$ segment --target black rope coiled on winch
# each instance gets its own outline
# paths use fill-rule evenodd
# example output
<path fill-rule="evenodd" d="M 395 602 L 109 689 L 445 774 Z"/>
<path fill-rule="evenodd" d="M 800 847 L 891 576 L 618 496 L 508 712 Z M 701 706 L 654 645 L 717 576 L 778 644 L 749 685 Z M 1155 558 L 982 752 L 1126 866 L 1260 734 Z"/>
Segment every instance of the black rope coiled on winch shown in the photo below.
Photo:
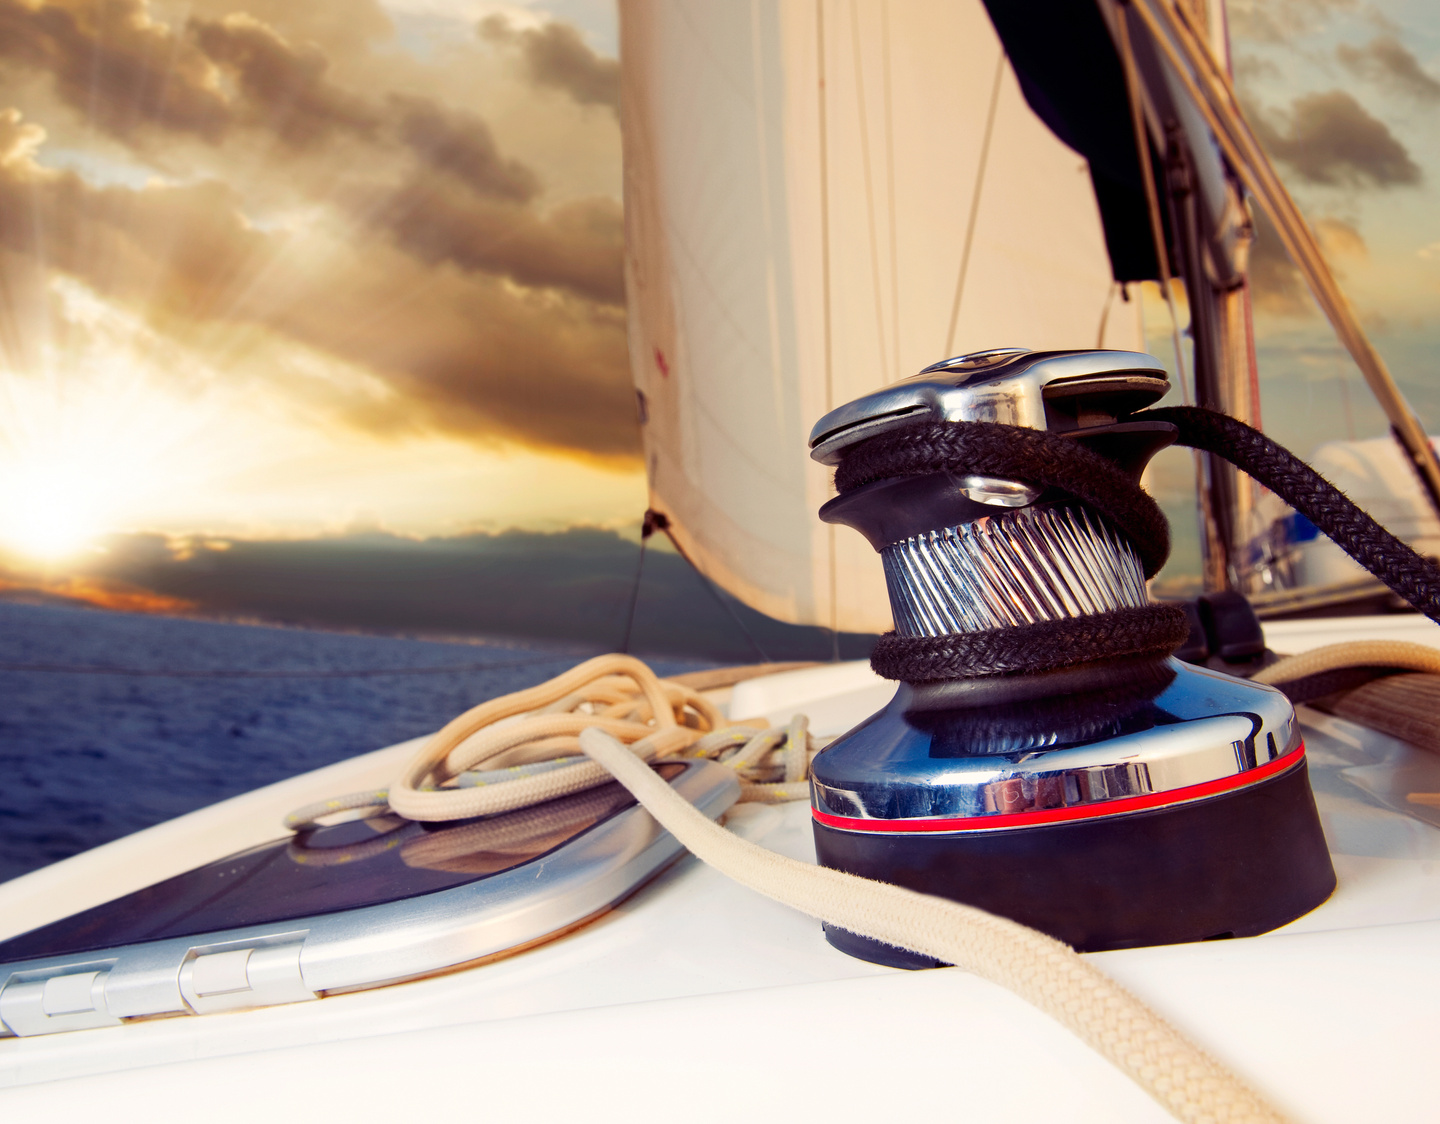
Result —
<path fill-rule="evenodd" d="M 1162 568 L 1170 552 L 1168 520 L 1153 499 L 1110 459 L 1072 440 L 1039 430 L 995 423 L 963 422 L 916 422 L 858 444 L 844 457 L 835 474 L 836 488 L 842 495 L 874 481 L 946 471 L 995 476 L 1019 481 L 1033 486 L 1058 488 L 1106 516 L 1136 549 L 1148 579 Z"/>
<path fill-rule="evenodd" d="M 1154 604 L 1144 607 L 998 629 L 920 637 L 903 637 L 892 631 L 881 636 L 871 654 L 871 667 L 880 677 L 914 683 L 1050 671 L 1107 658 L 1161 658 L 1174 652 L 1190 634 L 1189 618 L 1182 607 L 1172 604 Z"/>
<path fill-rule="evenodd" d="M 1111 521 L 1137 551 L 1148 579 L 1160 570 L 1169 554 L 1169 526 L 1155 501 L 1113 462 L 1064 435 L 995 423 L 926 421 L 901 427 L 856 445 L 837 468 L 835 484 L 842 494 L 879 480 L 941 472 L 994 475 L 1060 491 L 1090 506 Z M 872 667 L 881 676 L 913 683 L 1047 671 L 1108 658 L 1166 656 L 1179 647 L 1189 633 L 1186 615 L 1178 605 L 1163 604 L 1016 627 L 929 637 L 881 636 L 872 656 Z M 1440 621 L 1440 568 L 1384 529 L 1316 471 L 1281 446 L 1237 419 L 1197 407 L 1170 407 L 1130 415 L 1125 421 L 1161 421 L 1177 427 L 1176 443 L 1221 456 L 1276 493 L 1403 599 L 1433 620 Z"/>

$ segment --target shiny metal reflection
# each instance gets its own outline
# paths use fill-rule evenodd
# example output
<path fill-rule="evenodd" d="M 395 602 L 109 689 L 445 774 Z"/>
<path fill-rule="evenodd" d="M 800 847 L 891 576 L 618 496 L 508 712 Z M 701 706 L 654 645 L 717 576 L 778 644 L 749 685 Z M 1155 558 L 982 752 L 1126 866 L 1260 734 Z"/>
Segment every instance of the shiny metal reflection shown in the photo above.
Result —
<path fill-rule="evenodd" d="M 909 637 L 932 636 L 1018 626 L 1148 605 L 1143 567 L 1133 547 L 1100 517 L 1078 505 L 1024 507 L 965 524 L 915 535 L 880 551 L 898 634 Z"/>

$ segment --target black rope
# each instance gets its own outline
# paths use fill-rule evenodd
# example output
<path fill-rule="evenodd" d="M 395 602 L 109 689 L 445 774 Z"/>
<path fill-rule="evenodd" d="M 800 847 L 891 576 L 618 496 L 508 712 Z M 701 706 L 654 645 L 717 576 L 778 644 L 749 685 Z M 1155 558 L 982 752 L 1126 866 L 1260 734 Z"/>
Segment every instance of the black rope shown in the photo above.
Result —
<path fill-rule="evenodd" d="M 915 422 L 855 445 L 836 470 L 835 488 L 843 495 L 873 481 L 947 471 L 999 476 L 1042 487 L 1054 487 L 1092 507 L 1113 522 L 1137 550 L 1147 579 L 1159 571 L 1169 555 L 1169 524 L 1155 501 L 1111 460 L 1069 438 L 1030 428 L 979 422 Z"/>
<path fill-rule="evenodd" d="M 1130 420 L 1155 420 L 1173 423 L 1179 431 L 1178 443 L 1221 456 L 1271 490 L 1306 518 L 1400 597 L 1432 620 L 1440 621 L 1440 568 L 1383 528 L 1315 470 L 1252 427 L 1226 415 L 1195 407 L 1170 407 L 1134 414 Z"/>
<path fill-rule="evenodd" d="M 1100 511 L 1136 548 L 1149 578 L 1161 568 L 1169 551 L 1168 523 L 1151 497 L 1111 461 L 1066 436 L 1027 428 L 979 422 L 925 422 L 900 427 L 854 446 L 837 469 L 835 483 L 842 495 L 879 480 L 944 472 L 995 475 L 1058 490 Z M 1189 625 L 1181 607 L 1164 604 L 1010 628 L 928 637 L 881 636 L 871 663 L 880 676 L 914 683 L 1045 671 L 1109 657 L 1171 654 L 1186 640 Z M 1432 619 L 1440 622 L 1440 567 L 1389 533 L 1308 465 L 1255 429 L 1226 415 L 1197 407 L 1172 407 L 1131 414 L 1126 421 L 1158 421 L 1177 427 L 1177 443 L 1226 459 L 1280 496 L 1403 599 Z M 1292 685 L 1309 698 L 1339 687 L 1339 679 L 1316 677 L 1316 682 Z"/>
<path fill-rule="evenodd" d="M 1048 671 L 1104 658 L 1169 655 L 1189 636 L 1189 618 L 1178 604 L 1156 604 L 1145 607 L 999 629 L 926 637 L 902 637 L 893 632 L 882 635 L 872 654 L 872 668 L 880 677 L 912 683 Z"/>

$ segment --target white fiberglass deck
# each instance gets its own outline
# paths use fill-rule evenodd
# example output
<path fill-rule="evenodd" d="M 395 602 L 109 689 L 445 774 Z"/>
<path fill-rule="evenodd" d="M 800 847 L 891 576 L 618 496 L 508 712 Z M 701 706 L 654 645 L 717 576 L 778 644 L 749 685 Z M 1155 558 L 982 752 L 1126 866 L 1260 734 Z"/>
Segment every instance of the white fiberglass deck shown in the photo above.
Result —
<path fill-rule="evenodd" d="M 199 1115 L 212 1121 L 332 1117 L 560 1118 L 713 1120 L 802 1118 L 870 1122 L 903 1116 L 980 1120 L 1168 1120 L 1138 1088 L 1063 1029 L 1006 992 L 957 970 L 907 973 L 865 964 L 830 949 L 811 919 L 761 898 L 687 858 L 620 907 L 577 933 L 508 960 L 429 980 L 285 1007 L 192 1018 L 170 1018 L 48 1037 L 0 1040 L 0 1112 L 8 1119 L 167 1119 Z M 1432 1025 L 1440 1003 L 1440 825 L 1436 811 L 1404 801 L 1410 791 L 1440 792 L 1440 758 L 1334 718 L 1302 710 L 1314 784 L 1340 885 L 1327 904 L 1281 931 L 1260 938 L 1098 954 L 1094 960 L 1302 1121 L 1433 1120 Z M 401 745 L 251 793 L 0 886 L 0 936 L 11 935 L 270 837 L 284 811 L 309 799 L 384 782 L 414 747 Z M 877 709 L 891 690 L 861 665 L 837 665 L 753 681 L 737 688 L 734 710 L 780 718 L 803 709 L 818 733 L 837 733 Z M 1338 640 L 1384 636 L 1440 644 L 1440 628 L 1414 617 L 1278 624 L 1266 630 L 1273 649 L 1292 652 Z M 813 859 L 807 806 L 737 807 L 728 823 L 743 835 L 784 853 Z"/>

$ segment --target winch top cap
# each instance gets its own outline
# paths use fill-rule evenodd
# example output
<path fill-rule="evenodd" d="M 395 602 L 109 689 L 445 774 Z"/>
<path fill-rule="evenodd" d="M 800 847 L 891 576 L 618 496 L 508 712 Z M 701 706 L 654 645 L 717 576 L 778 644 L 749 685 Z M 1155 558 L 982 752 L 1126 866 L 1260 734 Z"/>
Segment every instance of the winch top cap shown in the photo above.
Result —
<path fill-rule="evenodd" d="M 919 420 L 992 422 L 1044 430 L 1051 427 L 1045 402 L 1067 402 L 1072 417 L 1082 405 L 1100 425 L 1158 401 L 1170 388 L 1165 368 L 1157 358 L 1145 353 L 1111 350 L 1031 351 L 1016 347 L 967 354 L 939 362 L 912 376 L 839 407 L 822 417 L 810 432 L 811 458 L 828 465 L 837 464 L 849 446 L 892 428 Z"/>

